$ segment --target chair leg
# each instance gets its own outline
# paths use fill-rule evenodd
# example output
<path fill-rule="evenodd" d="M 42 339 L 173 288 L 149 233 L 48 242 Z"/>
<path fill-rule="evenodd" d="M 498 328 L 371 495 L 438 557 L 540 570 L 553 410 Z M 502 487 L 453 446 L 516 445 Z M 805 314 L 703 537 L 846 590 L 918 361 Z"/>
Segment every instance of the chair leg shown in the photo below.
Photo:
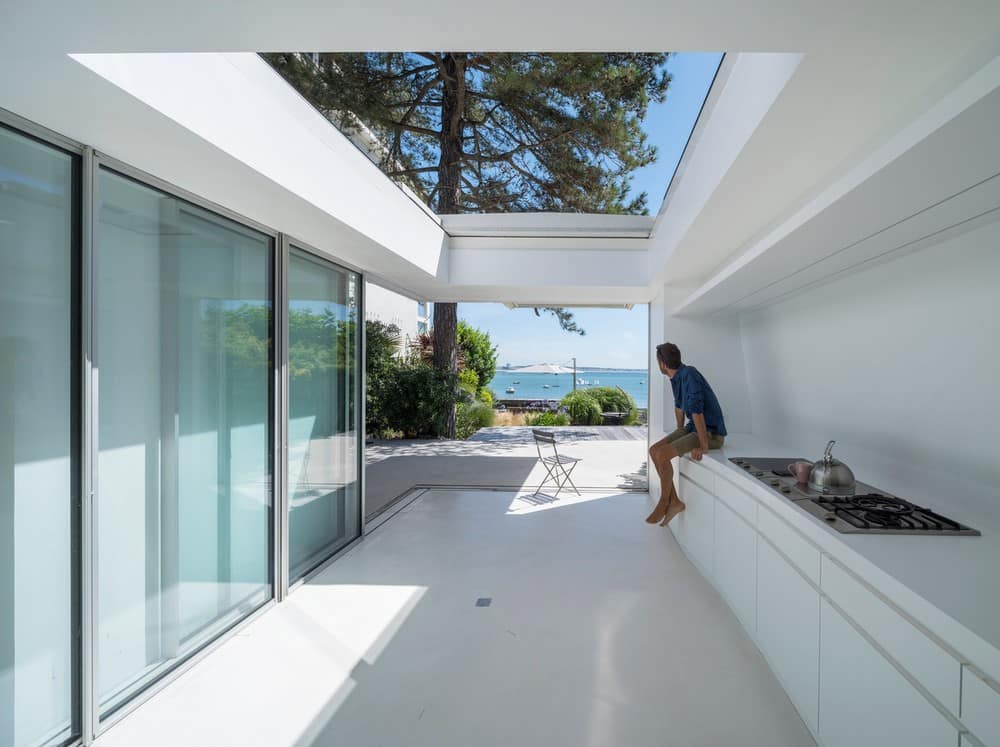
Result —
<path fill-rule="evenodd" d="M 547 473 L 533 495 L 533 496 L 537 497 L 550 478 L 558 488 L 559 483 L 555 471 L 555 466 L 546 465 L 543 461 L 543 465 L 546 467 Z"/>
<path fill-rule="evenodd" d="M 571 467 L 567 470 L 563 468 L 564 475 L 564 479 L 563 484 L 565 484 L 567 481 L 579 497 L 580 492 L 572 480 L 570 475 L 575 468 L 578 463 L 574 462 Z"/>

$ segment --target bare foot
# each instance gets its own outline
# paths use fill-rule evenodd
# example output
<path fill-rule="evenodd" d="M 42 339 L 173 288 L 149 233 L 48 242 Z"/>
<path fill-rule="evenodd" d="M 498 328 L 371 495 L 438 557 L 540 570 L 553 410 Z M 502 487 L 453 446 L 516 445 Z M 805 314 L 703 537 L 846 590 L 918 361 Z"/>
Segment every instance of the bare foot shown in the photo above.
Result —
<path fill-rule="evenodd" d="M 684 511 L 686 507 L 686 504 L 678 498 L 673 500 L 668 507 L 665 515 L 660 524 L 660 526 L 667 526 L 672 519 L 678 514 Z"/>
<path fill-rule="evenodd" d="M 653 511 L 645 520 L 648 524 L 655 524 L 661 521 L 667 513 L 668 506 L 668 502 L 666 497 L 661 496 L 659 501 Z"/>

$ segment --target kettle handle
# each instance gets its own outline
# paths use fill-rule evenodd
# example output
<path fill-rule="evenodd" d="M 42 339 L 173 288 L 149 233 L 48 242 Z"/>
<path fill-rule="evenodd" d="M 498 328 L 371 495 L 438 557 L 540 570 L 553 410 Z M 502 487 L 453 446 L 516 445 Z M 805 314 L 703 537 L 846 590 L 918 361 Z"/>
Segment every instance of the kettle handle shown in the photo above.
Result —
<path fill-rule="evenodd" d="M 823 461 L 826 463 L 831 463 L 833 460 L 832 453 L 832 449 L 836 441 L 831 439 L 828 443 L 824 452 L 824 456 Z"/>

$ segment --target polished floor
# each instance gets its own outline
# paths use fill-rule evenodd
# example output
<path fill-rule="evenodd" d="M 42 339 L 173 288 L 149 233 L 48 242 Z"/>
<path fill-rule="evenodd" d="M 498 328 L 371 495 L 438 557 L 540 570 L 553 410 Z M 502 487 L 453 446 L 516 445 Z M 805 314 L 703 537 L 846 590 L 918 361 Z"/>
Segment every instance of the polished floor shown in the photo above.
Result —
<path fill-rule="evenodd" d="M 689 564 L 668 530 L 643 524 L 649 497 L 640 493 L 590 492 L 553 501 L 512 492 L 435 490 L 423 494 L 281 604 L 272 608 L 101 737 L 98 747 L 182 745 L 416 747 L 453 747 L 506 745 L 629 746 L 813 745 L 812 739 L 765 662 L 719 596 Z"/>

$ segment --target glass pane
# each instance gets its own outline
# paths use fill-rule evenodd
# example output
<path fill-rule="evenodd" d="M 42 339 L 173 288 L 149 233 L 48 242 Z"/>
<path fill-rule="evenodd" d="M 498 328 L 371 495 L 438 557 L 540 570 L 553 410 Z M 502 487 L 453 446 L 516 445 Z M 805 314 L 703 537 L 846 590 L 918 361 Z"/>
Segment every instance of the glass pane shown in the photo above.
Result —
<path fill-rule="evenodd" d="M 289 314 L 289 357 L 288 490 L 290 509 L 290 564 L 292 580 L 300 577 L 360 534 L 360 489 L 358 477 L 358 353 L 359 331 L 356 318 L 357 275 L 295 252 L 290 255 L 288 278 Z"/>
<path fill-rule="evenodd" d="M 73 298 L 73 157 L 0 127 L 0 745 L 33 745 L 69 737 L 73 729 L 74 638 L 78 628 L 74 611 L 75 547 L 74 493 L 75 467 L 74 369 Z"/>
<path fill-rule="evenodd" d="M 163 193 L 102 169 L 98 180 L 99 216 L 97 255 L 97 362 L 99 370 L 98 558 L 98 691 L 102 712 L 117 707 L 173 665 L 270 598 L 271 288 L 272 241 L 267 237 Z"/>

